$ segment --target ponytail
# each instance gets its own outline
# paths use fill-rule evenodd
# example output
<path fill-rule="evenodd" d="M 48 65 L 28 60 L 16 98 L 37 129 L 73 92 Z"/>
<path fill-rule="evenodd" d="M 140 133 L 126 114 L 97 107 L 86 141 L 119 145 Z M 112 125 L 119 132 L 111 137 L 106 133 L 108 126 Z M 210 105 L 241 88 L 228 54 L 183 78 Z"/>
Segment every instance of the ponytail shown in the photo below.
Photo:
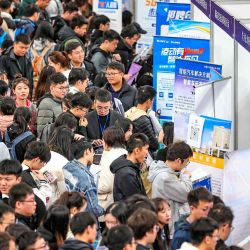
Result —
<path fill-rule="evenodd" d="M 31 119 L 32 115 L 30 110 L 26 107 L 19 107 L 15 110 L 14 114 L 13 123 L 14 127 L 16 127 L 18 131 L 18 134 L 20 134 L 26 131 L 29 123 Z"/>

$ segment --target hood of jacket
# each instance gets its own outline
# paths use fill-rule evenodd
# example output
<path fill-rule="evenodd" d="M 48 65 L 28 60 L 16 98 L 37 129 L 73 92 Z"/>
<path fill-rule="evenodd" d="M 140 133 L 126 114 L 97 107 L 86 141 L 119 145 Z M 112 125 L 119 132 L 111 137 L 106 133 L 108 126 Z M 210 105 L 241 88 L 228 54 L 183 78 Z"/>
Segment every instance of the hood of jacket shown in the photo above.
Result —
<path fill-rule="evenodd" d="M 90 38 L 91 39 L 91 43 L 93 43 L 98 39 L 103 36 L 103 31 L 99 30 L 100 29 L 95 29 L 91 35 Z"/>
<path fill-rule="evenodd" d="M 61 104 L 61 101 L 58 100 L 54 98 L 50 92 L 49 92 L 45 94 L 37 101 L 37 108 L 39 106 L 42 100 L 46 98 L 50 98 L 54 100 L 56 102 Z"/>
<path fill-rule="evenodd" d="M 130 45 L 126 44 L 127 43 L 123 40 L 125 39 L 121 39 L 118 44 L 117 49 L 118 50 L 120 50 L 132 52 L 133 49 Z"/>
<path fill-rule="evenodd" d="M 73 29 L 66 25 L 64 26 L 60 29 L 60 30 L 58 34 L 58 37 L 60 41 L 63 41 L 68 38 L 71 37 L 77 36 Z"/>
<path fill-rule="evenodd" d="M 92 56 L 93 55 L 98 52 L 99 52 L 105 55 L 106 57 L 111 56 L 111 53 L 107 52 L 103 50 L 98 46 L 99 47 L 94 47 L 94 45 L 91 51 Z"/>
<path fill-rule="evenodd" d="M 81 241 L 74 239 L 69 239 L 67 240 L 66 240 L 60 249 L 61 250 L 75 250 L 92 249 L 91 245 Z"/>
<path fill-rule="evenodd" d="M 110 166 L 110 171 L 114 174 L 119 170 L 125 167 L 130 167 L 139 171 L 139 167 L 138 167 L 133 163 L 130 161 L 126 159 L 126 155 L 123 155 L 121 156 L 112 162 Z"/>
<path fill-rule="evenodd" d="M 125 117 L 131 120 L 132 121 L 133 121 L 139 118 L 144 115 L 148 116 L 147 115 L 147 113 L 146 112 L 142 110 L 137 108 L 138 107 L 133 107 L 126 112 L 125 113 Z"/>
<path fill-rule="evenodd" d="M 186 220 L 188 216 L 189 215 L 183 215 L 185 216 L 181 216 L 179 220 L 174 223 L 175 232 L 180 231 L 190 231 L 191 225 L 191 223 L 190 223 Z"/>

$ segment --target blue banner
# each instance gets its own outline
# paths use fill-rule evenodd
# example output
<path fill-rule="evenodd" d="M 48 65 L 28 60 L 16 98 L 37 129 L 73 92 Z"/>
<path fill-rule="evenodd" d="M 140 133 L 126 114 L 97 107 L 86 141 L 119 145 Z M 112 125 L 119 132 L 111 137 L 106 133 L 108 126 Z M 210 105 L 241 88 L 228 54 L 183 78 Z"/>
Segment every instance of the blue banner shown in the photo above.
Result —
<path fill-rule="evenodd" d="M 198 61 L 209 61 L 210 57 L 210 51 L 209 40 L 193 39 L 182 38 L 166 37 L 154 36 L 154 65 L 153 69 L 154 75 L 154 87 L 157 91 L 157 96 L 155 101 L 154 108 L 160 115 L 160 118 L 164 120 L 172 120 L 173 113 L 174 95 L 175 64 L 175 59 L 181 58 L 184 59 Z"/>
<path fill-rule="evenodd" d="M 173 19 L 178 20 L 190 20 L 191 18 L 190 4 L 184 4 L 170 3 L 158 2 L 157 4 L 156 17 L 156 35 L 158 35 L 167 36 L 168 32 L 169 22 L 169 20 Z"/>

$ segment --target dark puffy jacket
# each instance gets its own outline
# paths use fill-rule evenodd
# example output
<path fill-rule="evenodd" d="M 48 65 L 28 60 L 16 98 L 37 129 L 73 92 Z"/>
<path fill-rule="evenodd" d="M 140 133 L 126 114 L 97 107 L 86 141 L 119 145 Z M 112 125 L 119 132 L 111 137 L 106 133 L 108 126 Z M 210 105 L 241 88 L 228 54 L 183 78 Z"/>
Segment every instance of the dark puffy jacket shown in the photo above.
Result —
<path fill-rule="evenodd" d="M 101 43 L 103 39 L 102 36 L 103 38 L 103 31 L 99 30 L 100 29 L 95 29 L 93 33 L 92 33 L 90 37 L 91 43 L 92 45 L 97 44 L 101 44 Z"/>
<path fill-rule="evenodd" d="M 89 74 L 89 80 L 93 82 L 94 82 L 94 80 L 96 76 L 96 71 L 94 65 L 91 61 L 89 61 L 86 59 L 85 58 L 84 63 L 83 61 L 85 67 Z"/>
<path fill-rule="evenodd" d="M 182 218 L 180 220 L 175 223 L 175 230 L 171 244 L 171 250 L 175 250 L 180 249 L 182 244 L 185 242 L 191 242 L 191 237 L 190 233 L 191 227 L 191 223 L 189 223 L 186 219 Z"/>
<path fill-rule="evenodd" d="M 128 160 L 127 160 L 125 155 L 123 155 L 114 161 L 113 161 L 110 167 L 111 172 L 115 175 L 114 178 L 114 182 L 113 191 L 114 201 L 126 200 L 127 198 L 135 194 L 139 194 L 147 196 L 146 195 L 146 194 L 140 174 L 139 166 Z"/>
<path fill-rule="evenodd" d="M 60 249 L 61 250 L 93 250 L 93 248 L 90 244 L 74 239 L 68 239 L 70 240 L 66 240 Z"/>
<path fill-rule="evenodd" d="M 122 86 L 122 88 L 119 93 L 118 98 L 122 103 L 123 105 L 124 111 L 126 111 L 132 107 L 135 106 L 137 90 L 133 87 L 132 87 L 125 82 L 124 82 Z M 111 86 L 109 83 L 106 83 L 104 87 L 104 89 L 106 89 L 112 93 Z"/>

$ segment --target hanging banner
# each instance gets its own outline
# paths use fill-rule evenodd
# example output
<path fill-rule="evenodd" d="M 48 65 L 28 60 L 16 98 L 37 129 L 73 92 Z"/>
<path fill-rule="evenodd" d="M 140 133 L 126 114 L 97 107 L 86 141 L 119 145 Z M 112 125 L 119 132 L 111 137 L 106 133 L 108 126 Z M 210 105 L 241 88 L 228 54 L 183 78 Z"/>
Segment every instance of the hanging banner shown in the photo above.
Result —
<path fill-rule="evenodd" d="M 211 82 L 212 78 L 214 78 L 215 73 L 211 73 L 211 69 L 212 70 L 222 75 L 222 67 L 223 66 L 204 62 L 187 60 L 176 59 L 175 66 L 175 74 L 174 91 L 175 95 L 174 104 L 174 113 L 175 131 L 175 135 L 177 139 L 184 140 L 187 138 L 189 118 L 190 113 L 197 112 L 197 105 L 194 87 L 206 83 Z M 205 96 L 205 103 L 199 103 L 199 106 L 213 106 L 213 96 L 210 96 L 204 89 L 204 93 L 201 93 L 200 96 Z M 200 107 L 199 110 L 203 110 Z M 211 105 L 208 104 L 211 102 Z M 201 97 L 198 98 L 202 99 Z"/>
<path fill-rule="evenodd" d="M 202 11 L 206 16 L 210 18 L 211 6 L 211 0 L 191 0 L 191 4 L 192 3 Z"/>
<path fill-rule="evenodd" d="M 203 39 L 210 39 L 210 23 L 205 22 L 201 22 L 186 20 L 170 20 L 169 23 L 169 30 L 168 35 L 172 37 L 182 37 L 186 38 Z"/>
<path fill-rule="evenodd" d="M 94 12 L 100 15 L 105 15 L 109 17 L 111 21 L 110 25 L 110 29 L 112 29 L 120 33 L 122 28 L 122 0 L 97 0 L 93 1 L 93 12 Z"/>
<path fill-rule="evenodd" d="M 204 122 L 203 126 L 197 126 L 194 122 L 195 119 L 199 120 L 199 117 L 195 115 L 190 115 L 189 131 L 190 131 L 188 140 L 191 144 L 193 151 L 193 156 L 191 162 L 188 166 L 188 170 L 193 171 L 200 168 L 207 173 L 211 175 L 212 193 L 221 197 L 222 193 L 223 172 L 224 166 L 224 157 L 225 153 L 229 151 L 230 145 L 231 130 L 232 122 L 230 121 L 218 119 L 210 117 L 202 116 L 201 117 Z M 197 147 L 197 143 L 201 136 L 200 147 Z"/>
<path fill-rule="evenodd" d="M 250 52 L 250 30 L 248 29 L 238 21 L 235 21 L 235 37 L 236 41 L 240 43 L 244 48 Z"/>
<path fill-rule="evenodd" d="M 175 59 L 181 58 L 189 60 L 196 60 L 209 61 L 210 57 L 210 51 L 209 40 L 192 39 L 182 38 L 166 37 L 154 36 L 154 63 L 153 67 L 154 77 L 154 87 L 157 91 L 157 96 L 155 101 L 154 108 L 160 115 L 160 119 L 167 120 L 172 120 L 173 113 L 174 95 L 175 64 Z"/>
<path fill-rule="evenodd" d="M 190 4 L 167 3 L 165 3 L 159 2 L 158 4 L 157 2 L 156 17 L 156 35 L 167 36 L 168 34 L 169 26 L 169 22 L 171 19 L 180 20 L 190 20 L 191 18 L 191 10 Z"/>

